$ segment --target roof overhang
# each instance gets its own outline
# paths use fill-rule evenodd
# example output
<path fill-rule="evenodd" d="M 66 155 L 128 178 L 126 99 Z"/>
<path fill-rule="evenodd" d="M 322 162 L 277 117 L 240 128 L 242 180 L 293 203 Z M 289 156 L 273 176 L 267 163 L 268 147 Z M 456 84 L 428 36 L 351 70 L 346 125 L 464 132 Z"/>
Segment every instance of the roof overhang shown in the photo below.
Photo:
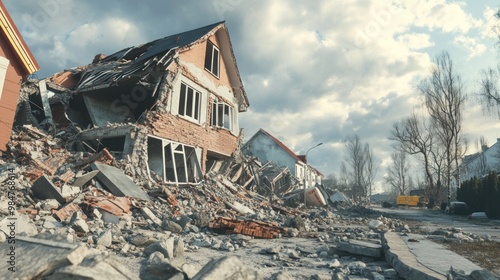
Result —
<path fill-rule="evenodd" d="M 27 75 L 31 74 L 39 70 L 39 66 L 33 55 L 29 49 L 9 14 L 4 4 L 0 0 L 0 28 L 1 32 L 4 37 L 9 43 L 13 51 L 16 55 L 26 74 Z"/>

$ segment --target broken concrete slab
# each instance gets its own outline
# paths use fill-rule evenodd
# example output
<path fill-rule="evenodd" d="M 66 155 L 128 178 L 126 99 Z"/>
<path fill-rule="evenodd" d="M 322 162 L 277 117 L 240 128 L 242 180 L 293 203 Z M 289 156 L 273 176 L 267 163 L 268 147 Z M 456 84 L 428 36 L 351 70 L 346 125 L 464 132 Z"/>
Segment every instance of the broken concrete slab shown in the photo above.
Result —
<path fill-rule="evenodd" d="M 248 207 L 236 201 L 235 201 L 231 203 L 226 202 L 226 206 L 227 205 L 232 209 L 244 215 L 248 214 L 253 215 L 255 214 L 255 211 L 254 211 Z"/>
<path fill-rule="evenodd" d="M 339 250 L 347 252 L 353 254 L 365 256 L 377 258 L 382 258 L 382 246 L 378 244 L 371 243 L 358 240 L 349 240 L 349 242 L 339 242 L 336 247 Z"/>
<path fill-rule="evenodd" d="M 32 191 L 35 197 L 41 199 L 56 199 L 59 203 L 63 204 L 66 203 L 66 200 L 59 190 L 51 181 L 48 177 L 48 176 L 44 174 L 44 175 L 37 179 L 31 188 Z"/>
<path fill-rule="evenodd" d="M 234 256 L 222 257 L 224 258 L 216 259 L 211 261 L 202 268 L 191 280 L 216 280 L 221 279 L 244 280 L 253 280 L 262 279 L 258 272 L 249 267 L 244 264 L 241 260 Z"/>
<path fill-rule="evenodd" d="M 128 269 L 126 265 L 121 263 L 116 257 L 104 256 L 94 256 L 87 258 L 78 266 L 66 266 L 56 270 L 53 274 L 43 279 L 52 280 L 81 279 L 103 280 L 114 279 L 121 279 L 128 280 L 137 279 L 137 277 Z"/>
<path fill-rule="evenodd" d="M 50 274 L 57 269 L 69 265 L 79 265 L 89 252 L 86 246 L 66 243 L 30 237 L 16 236 L 15 250 L 11 249 L 12 244 L 4 243 L 0 245 L 0 251 L 5 252 L 14 252 L 11 258 L 12 262 L 6 261 L 0 263 L 0 268 L 3 272 L 3 276 L 6 276 L 6 273 L 12 273 L 12 278 L 21 279 L 41 279 L 42 277 Z M 13 270 L 16 272 L 11 272 Z"/>
<path fill-rule="evenodd" d="M 115 167 L 95 162 L 91 164 L 92 169 L 101 171 L 97 175 L 97 177 L 104 185 L 110 192 L 117 196 L 128 196 L 137 198 L 142 199 L 147 201 L 151 201 L 150 197 L 138 186 L 127 176 L 119 169 Z"/>
<path fill-rule="evenodd" d="M 26 215 L 17 215 L 15 216 L 10 216 L 3 219 L 0 223 L 0 232 L 4 232 L 8 236 L 12 236 L 11 232 L 13 228 L 15 230 L 14 235 L 24 234 L 28 236 L 32 236 L 38 234 L 37 228 L 30 218 Z M 15 225 L 12 227 L 12 223 Z"/>
<path fill-rule="evenodd" d="M 162 225 L 162 221 L 148 208 L 147 207 L 143 207 L 142 209 L 141 207 L 141 212 L 144 217 L 145 218 L 150 220 L 157 225 L 160 226 Z"/>
<path fill-rule="evenodd" d="M 74 181 L 71 185 L 78 187 L 82 187 L 93 179 L 99 172 L 99 170 L 94 170 L 92 171 L 80 176 L 77 176 Z"/>

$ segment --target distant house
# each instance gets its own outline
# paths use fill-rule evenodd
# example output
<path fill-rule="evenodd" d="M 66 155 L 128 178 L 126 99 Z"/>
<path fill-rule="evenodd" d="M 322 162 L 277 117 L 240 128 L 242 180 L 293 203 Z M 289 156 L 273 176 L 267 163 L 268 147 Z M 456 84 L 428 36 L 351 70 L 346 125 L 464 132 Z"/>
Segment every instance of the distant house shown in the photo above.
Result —
<path fill-rule="evenodd" d="M 239 147 L 241 135 L 238 119 L 239 113 L 247 111 L 249 104 L 238 70 L 227 27 L 223 21 L 192 30 L 172 35 L 137 46 L 129 47 L 109 55 L 98 54 L 91 64 L 62 71 L 32 85 L 30 100 L 24 104 L 19 117 L 40 126 L 49 117 L 55 129 L 65 129 L 71 125 L 79 128 L 74 149 L 89 152 L 98 152 L 105 148 L 117 158 L 130 160 L 141 165 L 141 170 L 147 170 L 147 175 L 167 182 L 178 183 L 193 183 L 201 181 L 205 172 L 231 156 Z M 49 105 L 51 110 L 41 110 Z"/>
<path fill-rule="evenodd" d="M 487 174 L 491 171 L 500 171 L 500 138 L 497 138 L 497 142 L 490 147 L 486 146 L 482 146 L 481 151 L 474 154 L 469 155 L 465 156 L 460 167 L 461 173 L 461 181 L 467 180 L 477 176 L 479 178 Z"/>
<path fill-rule="evenodd" d="M 295 153 L 279 140 L 263 129 L 261 129 L 256 133 L 242 146 L 242 152 L 249 156 L 256 156 L 263 164 L 271 161 L 275 164 L 282 167 L 287 167 L 292 173 L 301 183 L 305 188 L 319 184 L 321 184 L 321 180 L 324 175 L 315 168 L 307 164 L 304 156 L 297 156 Z M 305 180 L 305 187 L 304 184 L 304 178 Z"/>
<path fill-rule="evenodd" d="M 0 155 L 6 148 L 6 144 L 10 139 L 15 115 L 20 93 L 21 83 L 25 80 L 27 76 L 39 70 L 39 66 L 18 30 L 3 3 L 0 1 L 0 97 Z"/>

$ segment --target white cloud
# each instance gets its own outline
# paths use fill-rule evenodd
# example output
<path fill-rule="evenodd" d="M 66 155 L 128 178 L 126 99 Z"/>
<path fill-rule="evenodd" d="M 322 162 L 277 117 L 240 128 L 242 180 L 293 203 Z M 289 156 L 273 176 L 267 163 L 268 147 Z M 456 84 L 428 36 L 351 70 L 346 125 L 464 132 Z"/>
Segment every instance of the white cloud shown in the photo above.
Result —
<path fill-rule="evenodd" d="M 494 9 L 490 7 L 486 7 L 485 11 L 483 12 L 483 16 L 484 24 L 481 25 L 481 32 L 480 34 L 484 37 L 482 38 L 494 39 L 496 40 L 500 34 L 500 21 L 496 16 L 498 9 Z"/>
<path fill-rule="evenodd" d="M 466 49 L 468 52 L 468 59 L 478 56 L 482 54 L 486 51 L 487 48 L 485 44 L 481 43 L 477 38 L 470 37 L 468 36 L 460 35 L 454 38 L 454 44 L 461 47 Z"/>
<path fill-rule="evenodd" d="M 433 46 L 434 46 L 434 43 L 430 41 L 430 36 L 429 34 L 419 33 L 405 33 L 407 34 L 402 34 L 398 36 L 397 35 L 397 40 L 403 44 L 408 48 L 411 50 L 419 50 Z"/>

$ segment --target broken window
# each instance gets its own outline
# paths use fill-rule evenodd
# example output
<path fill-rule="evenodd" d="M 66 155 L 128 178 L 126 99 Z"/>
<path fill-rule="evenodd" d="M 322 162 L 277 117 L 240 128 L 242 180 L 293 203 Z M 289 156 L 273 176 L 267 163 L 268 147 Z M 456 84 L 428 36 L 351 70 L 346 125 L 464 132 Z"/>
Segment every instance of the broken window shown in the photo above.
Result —
<path fill-rule="evenodd" d="M 209 41 L 207 41 L 206 55 L 205 58 L 205 69 L 207 70 L 217 77 L 219 77 L 219 51 L 217 47 L 212 43 Z"/>
<path fill-rule="evenodd" d="M 196 149 L 193 147 L 182 144 L 160 139 L 153 137 L 148 137 L 148 164 L 150 172 L 153 172 L 161 177 L 165 181 L 180 183 L 193 183 L 201 181 L 201 170 Z"/>
<path fill-rule="evenodd" d="M 200 111 L 201 93 L 197 91 L 191 87 L 182 82 L 181 84 L 180 95 L 179 106 L 178 111 L 179 115 L 191 118 L 199 122 L 200 116 Z"/>
<path fill-rule="evenodd" d="M 216 127 L 225 128 L 229 130 L 232 130 L 233 126 L 232 122 L 233 116 L 233 112 L 234 112 L 232 107 L 225 103 L 215 100 L 213 104 L 212 103 L 211 121 L 211 125 Z"/>

